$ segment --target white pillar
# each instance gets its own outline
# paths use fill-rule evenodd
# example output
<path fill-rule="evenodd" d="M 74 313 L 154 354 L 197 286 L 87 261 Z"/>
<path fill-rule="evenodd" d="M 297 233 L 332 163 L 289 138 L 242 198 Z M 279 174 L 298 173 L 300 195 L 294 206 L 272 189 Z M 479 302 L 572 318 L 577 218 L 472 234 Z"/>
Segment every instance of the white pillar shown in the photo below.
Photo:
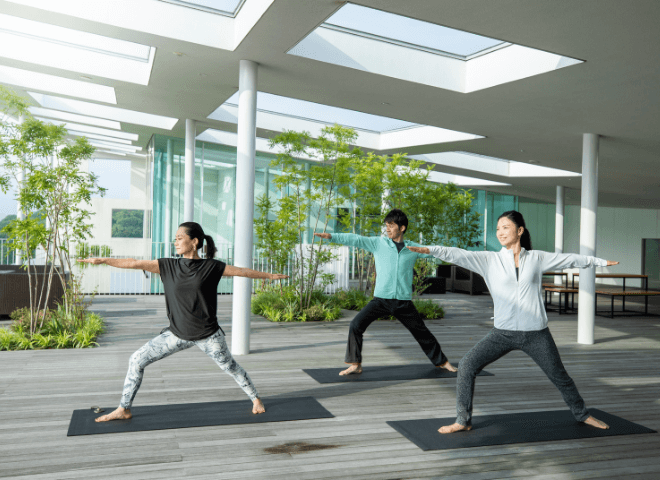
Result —
<path fill-rule="evenodd" d="M 581 209 L 580 230 L 580 255 L 596 256 L 596 222 L 598 199 L 598 160 L 599 138 L 597 134 L 583 134 L 583 141 Z M 587 344 L 594 344 L 595 312 L 595 267 L 580 270 L 579 283 L 578 330 L 578 343 Z"/>
<path fill-rule="evenodd" d="M 564 186 L 556 186 L 556 204 L 555 227 L 555 253 L 563 253 L 564 241 L 563 243 L 564 229 Z M 564 279 L 558 275 L 555 279 L 555 284 L 559 286 L 564 284 Z"/>
<path fill-rule="evenodd" d="M 194 189 L 195 167 L 195 132 L 196 122 L 190 119 L 186 119 L 185 134 L 185 164 L 184 187 L 184 209 L 183 222 L 194 222 Z"/>
<path fill-rule="evenodd" d="M 237 139 L 236 197 L 235 208 L 234 266 L 252 269 L 253 237 L 254 193 L 255 172 L 257 85 L 258 63 L 241 59 L 239 77 L 239 93 Z M 233 283 L 232 337 L 232 354 L 243 355 L 249 354 L 252 279 L 234 276 Z"/>
<path fill-rule="evenodd" d="M 172 139 L 167 139 L 166 161 L 165 190 L 165 219 L 164 230 L 165 252 L 165 256 L 168 257 L 171 255 L 171 247 L 173 235 L 172 222 L 172 211 L 173 207 L 172 203 L 173 197 L 173 186 L 172 182 L 173 164 L 173 150 Z"/>

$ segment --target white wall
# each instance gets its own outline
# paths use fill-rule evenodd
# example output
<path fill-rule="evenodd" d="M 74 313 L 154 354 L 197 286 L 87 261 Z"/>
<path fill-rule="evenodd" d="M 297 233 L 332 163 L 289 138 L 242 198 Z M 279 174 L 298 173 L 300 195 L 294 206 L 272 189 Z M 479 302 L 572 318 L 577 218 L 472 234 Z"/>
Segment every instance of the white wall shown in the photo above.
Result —
<path fill-rule="evenodd" d="M 619 261 L 620 265 L 598 268 L 596 273 L 619 273 L 642 274 L 642 238 L 660 238 L 660 210 L 600 207 L 597 211 L 597 233 L 596 256 L 609 260 Z M 579 241 L 580 207 L 575 205 L 565 205 L 564 244 L 564 253 L 579 253 Z M 622 285 L 622 279 L 596 279 L 601 283 L 616 285 Z M 641 280 L 626 280 L 626 285 L 641 287 Z M 579 269 L 567 269 L 569 273 Z"/>

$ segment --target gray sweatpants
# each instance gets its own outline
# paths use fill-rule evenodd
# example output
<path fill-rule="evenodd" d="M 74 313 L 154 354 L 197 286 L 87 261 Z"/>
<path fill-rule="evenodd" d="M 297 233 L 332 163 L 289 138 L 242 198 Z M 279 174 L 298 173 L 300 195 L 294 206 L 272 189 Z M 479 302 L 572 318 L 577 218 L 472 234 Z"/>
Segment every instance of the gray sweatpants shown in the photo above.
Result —
<path fill-rule="evenodd" d="M 534 360 L 559 390 L 564 400 L 569 407 L 576 420 L 583 421 L 590 417 L 585 404 L 577 389 L 574 382 L 566 371 L 561 361 L 556 345 L 548 328 L 538 331 L 513 331 L 494 328 L 491 332 L 468 351 L 459 364 L 457 383 L 457 417 L 456 422 L 464 426 L 471 426 L 475 380 L 476 375 L 485 367 L 513 350 L 521 350 Z"/>
<path fill-rule="evenodd" d="M 215 334 L 201 340 L 191 341 L 178 338 L 171 331 L 167 330 L 151 340 L 139 349 L 130 357 L 128 370 L 124 385 L 120 406 L 127 409 L 131 407 L 133 401 L 141 384 L 145 367 L 172 354 L 196 345 L 217 363 L 222 370 L 231 375 L 252 401 L 258 397 L 257 391 L 247 373 L 233 358 L 226 343 L 222 330 L 218 330 Z"/>

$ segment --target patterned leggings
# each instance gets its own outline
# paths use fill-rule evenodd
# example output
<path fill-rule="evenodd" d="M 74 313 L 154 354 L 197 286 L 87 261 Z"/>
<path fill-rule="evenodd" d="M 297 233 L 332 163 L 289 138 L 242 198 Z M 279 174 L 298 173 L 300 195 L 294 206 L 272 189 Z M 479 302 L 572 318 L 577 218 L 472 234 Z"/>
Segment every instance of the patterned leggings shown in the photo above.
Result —
<path fill-rule="evenodd" d="M 120 406 L 126 409 L 130 408 L 141 384 L 145 367 L 168 356 L 196 345 L 216 362 L 221 369 L 233 377 L 238 384 L 252 400 L 258 398 L 258 393 L 246 371 L 233 359 L 221 330 L 210 336 L 201 340 L 191 341 L 181 339 L 175 336 L 171 331 L 167 330 L 147 343 L 135 352 L 130 358 L 128 371 L 125 381 Z"/>

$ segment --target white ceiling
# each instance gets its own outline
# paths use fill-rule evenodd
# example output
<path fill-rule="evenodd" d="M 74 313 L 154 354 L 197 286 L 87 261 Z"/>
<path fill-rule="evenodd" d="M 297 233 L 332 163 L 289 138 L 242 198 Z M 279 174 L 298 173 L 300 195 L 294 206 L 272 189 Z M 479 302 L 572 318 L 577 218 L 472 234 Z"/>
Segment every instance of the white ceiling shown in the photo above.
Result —
<path fill-rule="evenodd" d="M 484 139 L 411 147 L 407 154 L 423 154 L 462 151 L 522 162 L 536 161 L 541 166 L 581 172 L 582 133 L 601 134 L 599 165 L 599 205 L 660 209 L 660 28 L 660 3 L 656 0 L 560 0 L 546 1 L 510 0 L 359 0 L 355 3 L 582 60 L 581 64 L 466 94 L 409 82 L 285 54 L 344 3 L 336 0 L 275 0 L 233 51 L 215 48 L 46 11 L 0 0 L 0 12 L 156 47 L 156 56 L 148 86 L 94 77 L 91 82 L 116 88 L 117 107 L 181 119 L 171 131 L 121 123 L 124 131 L 139 134 L 137 145 L 145 147 L 153 132 L 184 137 L 184 118 L 197 119 L 199 132 L 208 127 L 234 132 L 237 125 L 208 119 L 208 115 L 237 91 L 239 61 L 244 58 L 259 63 L 259 91 L 270 93 L 441 128 L 482 135 Z M 580 202 L 580 178 L 511 178 L 440 165 L 436 171 L 509 183 L 513 187 L 491 187 L 493 191 L 530 197 L 554 202 L 556 185 L 568 186 L 566 203 Z M 0 58 L 0 64 L 80 80 L 80 73 Z M 156 16 L 145 16 L 140 23 L 160 22 Z M 258 130 L 259 137 L 272 136 L 273 132 Z"/>

